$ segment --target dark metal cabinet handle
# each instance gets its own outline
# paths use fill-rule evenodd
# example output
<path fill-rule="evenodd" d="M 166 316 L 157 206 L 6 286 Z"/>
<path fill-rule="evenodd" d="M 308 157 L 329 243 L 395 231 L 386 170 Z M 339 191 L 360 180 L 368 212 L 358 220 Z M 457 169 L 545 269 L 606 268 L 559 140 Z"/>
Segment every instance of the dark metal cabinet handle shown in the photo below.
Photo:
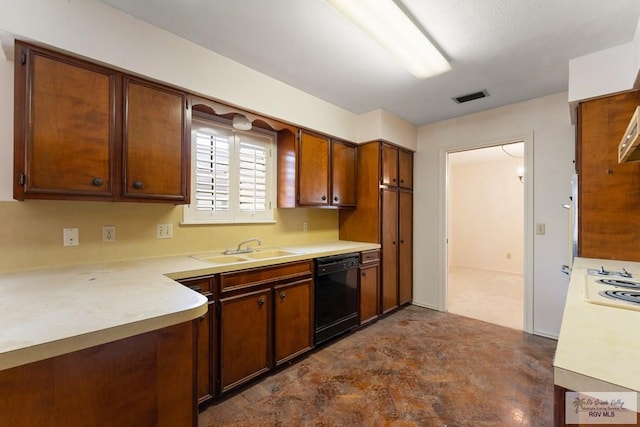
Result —
<path fill-rule="evenodd" d="M 392 241 L 392 244 L 395 245 L 396 245 L 396 241 Z"/>
<path fill-rule="evenodd" d="M 98 177 L 96 177 L 92 180 L 92 184 L 97 187 L 98 187 L 102 186 L 104 182 L 102 178 Z"/>
<path fill-rule="evenodd" d="M 339 199 L 338 196 L 334 196 L 333 200 L 336 202 L 338 202 Z"/>
<path fill-rule="evenodd" d="M 368 277 L 367 276 L 366 272 L 362 272 L 362 276 L 364 277 Z"/>
<path fill-rule="evenodd" d="M 140 181 L 136 181 L 133 183 L 133 187 L 136 189 L 142 189 L 143 187 L 143 183 Z"/>
<path fill-rule="evenodd" d="M 266 298 L 263 297 L 259 298 L 258 303 L 259 306 L 261 306 L 265 303 L 265 299 Z"/>
<path fill-rule="evenodd" d="M 285 298 L 286 297 L 286 293 L 283 291 L 282 290 L 279 294 L 279 296 L 281 300 Z"/>
<path fill-rule="evenodd" d="M 326 201 L 327 200 L 327 196 L 325 195 L 324 194 L 321 198 L 322 201 Z"/>
<path fill-rule="evenodd" d="M 404 240 L 401 239 L 400 242 L 402 244 L 404 244 Z"/>

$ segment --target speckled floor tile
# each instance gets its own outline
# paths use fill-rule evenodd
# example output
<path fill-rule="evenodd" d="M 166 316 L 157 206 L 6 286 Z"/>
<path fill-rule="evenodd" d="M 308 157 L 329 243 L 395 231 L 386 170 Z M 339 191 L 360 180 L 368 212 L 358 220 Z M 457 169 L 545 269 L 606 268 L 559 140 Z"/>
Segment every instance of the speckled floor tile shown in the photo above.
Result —
<path fill-rule="evenodd" d="M 363 329 L 319 349 L 291 366 L 257 382 L 240 392 L 210 407 L 199 416 L 199 426 L 451 426 L 553 426 L 553 380 L 551 363 L 556 344 L 554 340 L 528 335 L 520 331 L 460 316 L 409 306 Z"/>

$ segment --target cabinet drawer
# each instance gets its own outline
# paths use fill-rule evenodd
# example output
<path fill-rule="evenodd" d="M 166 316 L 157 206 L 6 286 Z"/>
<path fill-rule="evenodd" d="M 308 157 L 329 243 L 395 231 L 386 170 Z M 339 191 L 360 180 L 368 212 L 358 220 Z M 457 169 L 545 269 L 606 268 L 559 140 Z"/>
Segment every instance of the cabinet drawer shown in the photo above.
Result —
<path fill-rule="evenodd" d="M 222 293 L 237 289 L 247 287 L 309 275 L 313 273 L 313 263 L 311 259 L 305 261 L 251 269 L 229 273 L 224 273 L 220 276 Z"/>
<path fill-rule="evenodd" d="M 380 256 L 380 251 L 378 250 L 375 250 L 371 251 L 361 252 L 361 263 L 364 264 L 376 262 L 379 262 Z"/>
<path fill-rule="evenodd" d="M 199 277 L 197 278 L 180 280 L 179 282 L 185 286 L 189 287 L 191 289 L 204 295 L 212 295 L 213 289 L 213 276 L 209 276 L 205 277 Z"/>

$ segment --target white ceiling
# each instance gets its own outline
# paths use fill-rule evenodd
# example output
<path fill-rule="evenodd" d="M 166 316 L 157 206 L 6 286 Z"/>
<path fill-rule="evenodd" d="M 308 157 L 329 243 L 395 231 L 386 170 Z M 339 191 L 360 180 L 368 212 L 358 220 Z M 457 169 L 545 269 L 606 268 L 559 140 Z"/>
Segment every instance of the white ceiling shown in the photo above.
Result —
<path fill-rule="evenodd" d="M 402 0 L 402 4 L 425 29 L 450 60 L 453 70 L 430 79 L 418 80 L 395 61 L 386 51 L 321 0 L 101 0 L 130 14 L 313 95 L 358 114 L 382 108 L 416 125 L 420 125 L 567 90 L 569 59 L 632 41 L 640 12 L 640 0 Z M 484 89 L 488 91 L 490 97 L 459 105 L 450 98 Z"/>

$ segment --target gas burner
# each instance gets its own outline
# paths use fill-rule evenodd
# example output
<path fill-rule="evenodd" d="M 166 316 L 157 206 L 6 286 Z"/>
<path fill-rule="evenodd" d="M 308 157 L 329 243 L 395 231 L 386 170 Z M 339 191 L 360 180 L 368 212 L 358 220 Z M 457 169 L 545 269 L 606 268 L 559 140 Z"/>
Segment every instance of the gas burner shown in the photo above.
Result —
<path fill-rule="evenodd" d="M 637 292 L 625 290 L 608 290 L 599 292 L 600 295 L 611 299 L 622 301 L 635 305 L 640 305 L 640 292 Z"/>
<path fill-rule="evenodd" d="M 596 281 L 601 284 L 614 286 L 619 287 L 635 289 L 640 289 L 640 283 L 624 280 L 615 279 L 611 278 L 608 278 L 604 279 L 600 279 Z"/>

